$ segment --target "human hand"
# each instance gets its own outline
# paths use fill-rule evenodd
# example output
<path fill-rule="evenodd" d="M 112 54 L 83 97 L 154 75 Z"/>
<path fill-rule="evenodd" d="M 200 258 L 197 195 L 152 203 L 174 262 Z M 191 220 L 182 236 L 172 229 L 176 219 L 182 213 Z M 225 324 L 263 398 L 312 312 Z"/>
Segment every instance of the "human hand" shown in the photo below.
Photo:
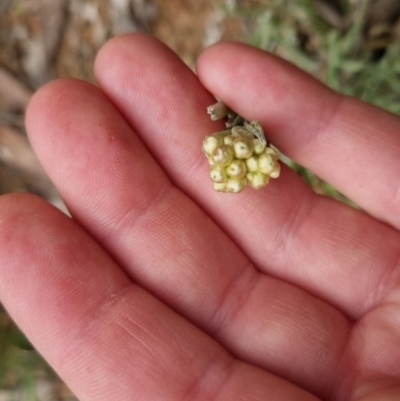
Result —
<path fill-rule="evenodd" d="M 27 127 L 34 149 L 62 195 L 74 219 L 70 219 L 39 199 L 27 194 L 11 194 L 0 198 L 0 298 L 15 321 L 81 400 L 209 401 L 291 401 L 331 400 L 372 401 L 400 400 L 400 232 L 400 208 L 398 176 L 400 161 L 399 118 L 353 99 L 341 97 L 286 62 L 242 44 L 220 44 L 210 48 L 200 57 L 196 76 L 167 48 L 149 36 L 129 35 L 113 39 L 100 51 L 95 67 L 99 88 L 75 80 L 61 80 L 45 86 L 34 97 L 27 113 Z M 259 191 L 247 189 L 239 195 L 215 193 L 207 174 L 208 164 L 200 148 L 204 136 L 222 128 L 209 120 L 205 110 L 214 100 L 204 87 L 249 120 L 260 120 L 270 141 L 288 155 L 336 186 L 370 214 L 365 214 L 328 198 L 315 195 L 295 173 L 283 166 L 281 177 Z"/>

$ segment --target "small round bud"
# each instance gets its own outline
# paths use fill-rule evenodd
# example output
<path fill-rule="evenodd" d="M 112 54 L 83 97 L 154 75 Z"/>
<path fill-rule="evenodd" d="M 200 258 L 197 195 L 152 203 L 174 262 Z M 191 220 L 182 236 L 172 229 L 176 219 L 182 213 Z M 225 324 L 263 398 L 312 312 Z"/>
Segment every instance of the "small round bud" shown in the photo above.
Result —
<path fill-rule="evenodd" d="M 218 192 L 227 192 L 227 184 L 225 183 L 219 183 L 213 182 L 213 189 Z"/>
<path fill-rule="evenodd" d="M 239 159 L 246 159 L 252 156 L 254 148 L 253 141 L 243 137 L 236 137 L 234 141 L 234 150 L 235 156 Z"/>
<path fill-rule="evenodd" d="M 274 170 L 276 162 L 271 155 L 264 153 L 258 157 L 258 163 L 259 171 L 263 173 L 268 175 L 272 173 Z"/>
<path fill-rule="evenodd" d="M 212 181 L 216 183 L 224 183 L 226 182 L 228 178 L 227 173 L 225 170 L 225 168 L 220 165 L 215 164 L 209 167 L 209 174 Z"/>
<path fill-rule="evenodd" d="M 280 175 L 281 167 L 279 163 L 277 162 L 276 161 L 275 167 L 273 171 L 273 172 L 270 173 L 270 177 L 273 178 L 278 178 Z"/>
<path fill-rule="evenodd" d="M 253 139 L 254 151 L 255 154 L 258 155 L 262 154 L 264 151 L 266 147 L 266 145 L 262 143 L 259 139 Z"/>
<path fill-rule="evenodd" d="M 261 188 L 268 184 L 269 178 L 267 175 L 260 172 L 255 172 L 253 173 L 248 173 L 246 176 L 249 183 L 252 188 L 257 189 Z"/>
<path fill-rule="evenodd" d="M 223 141 L 221 137 L 214 134 L 206 137 L 203 142 L 203 147 L 202 145 L 203 150 L 206 154 L 211 155 L 217 147 L 221 145 Z"/>
<path fill-rule="evenodd" d="M 227 181 L 226 186 L 226 190 L 229 192 L 234 193 L 238 193 L 242 191 L 246 186 L 247 182 L 247 180 L 244 176 L 244 178 L 232 178 Z"/>
<path fill-rule="evenodd" d="M 232 135 L 228 135 L 223 138 L 223 143 L 226 145 L 233 147 L 234 141 L 234 136 Z"/>
<path fill-rule="evenodd" d="M 255 156 L 249 157 L 251 158 L 246 159 L 246 163 L 248 171 L 253 172 L 257 171 L 258 169 L 258 158 Z"/>
<path fill-rule="evenodd" d="M 265 153 L 270 155 L 275 158 L 276 158 L 277 161 L 278 157 L 278 154 L 276 150 L 270 147 L 266 147 L 265 149 Z"/>
<path fill-rule="evenodd" d="M 241 178 L 245 176 L 247 172 L 246 163 L 242 160 L 234 159 L 231 163 L 226 169 L 227 174 L 231 177 L 236 178 Z"/>
<path fill-rule="evenodd" d="M 234 153 L 233 148 L 227 145 L 220 145 L 214 150 L 212 154 L 211 159 L 213 163 L 218 164 L 224 167 L 228 166 L 232 161 L 234 157 Z"/>

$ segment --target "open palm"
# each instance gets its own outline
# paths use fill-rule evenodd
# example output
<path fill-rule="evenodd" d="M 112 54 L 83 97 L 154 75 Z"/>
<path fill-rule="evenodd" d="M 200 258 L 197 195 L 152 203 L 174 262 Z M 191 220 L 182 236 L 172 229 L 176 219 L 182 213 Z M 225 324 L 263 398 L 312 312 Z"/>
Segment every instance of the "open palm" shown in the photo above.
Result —
<path fill-rule="evenodd" d="M 196 77 L 168 48 L 146 35 L 127 35 L 112 40 L 100 52 L 95 67 L 99 88 L 73 79 L 48 84 L 35 95 L 27 114 L 27 130 L 41 162 L 57 186 L 74 219 L 69 219 L 40 199 L 26 194 L 4 196 L 0 200 L 0 299 L 25 333 L 81 400 L 206 401 L 299 401 L 324 400 L 379 401 L 400 400 L 400 232 L 400 119 L 357 100 L 341 97 L 284 61 L 244 45 L 228 43 L 211 47 L 199 58 Z M 248 120 L 260 120 L 270 140 L 286 154 L 320 175 L 360 205 L 366 214 L 312 192 L 294 172 L 284 167 L 280 178 L 258 192 L 248 189 L 238 195 L 215 193 L 207 174 L 208 163 L 201 150 L 203 137 L 223 127 L 210 121 L 204 110 L 215 101 L 206 88 Z"/>

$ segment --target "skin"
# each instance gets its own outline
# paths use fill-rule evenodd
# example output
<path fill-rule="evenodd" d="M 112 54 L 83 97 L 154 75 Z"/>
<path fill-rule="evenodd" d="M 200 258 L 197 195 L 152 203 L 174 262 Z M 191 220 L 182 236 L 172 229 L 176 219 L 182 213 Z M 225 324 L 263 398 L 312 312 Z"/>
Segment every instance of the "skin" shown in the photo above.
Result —
<path fill-rule="evenodd" d="M 0 197 L 0 299 L 20 327 L 81 400 L 224 401 L 316 401 L 400 401 L 400 193 L 398 179 L 400 164 L 400 119 L 374 107 L 338 95 L 293 66 L 269 54 L 240 44 L 222 43 L 207 49 L 199 58 L 196 77 L 169 49 L 151 37 L 136 34 L 117 37 L 103 47 L 94 66 L 99 88 L 76 80 L 57 80 L 37 91 L 27 112 L 27 131 L 39 159 L 59 190 L 74 219 L 70 219 L 39 198 L 26 194 L 12 194 Z M 222 123 L 211 122 L 205 110 L 214 100 L 210 92 L 249 120 L 260 120 L 270 141 L 288 155 L 328 181 L 360 205 L 365 213 L 314 193 L 290 169 L 283 167 L 281 177 L 259 191 L 247 189 L 239 195 L 215 193 L 207 175 L 208 163 L 200 148 L 204 136 L 222 129 Z"/>

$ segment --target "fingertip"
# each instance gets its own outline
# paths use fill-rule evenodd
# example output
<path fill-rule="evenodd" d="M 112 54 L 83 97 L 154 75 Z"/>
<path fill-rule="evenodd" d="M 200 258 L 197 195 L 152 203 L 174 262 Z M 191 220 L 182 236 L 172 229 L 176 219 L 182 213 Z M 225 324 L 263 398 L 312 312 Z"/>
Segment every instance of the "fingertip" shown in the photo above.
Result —
<path fill-rule="evenodd" d="M 50 204 L 38 196 L 26 193 L 13 193 L 4 195 L 0 197 L 0 275 L 0 287 L 1 301 L 5 304 L 12 302 L 18 303 L 18 301 L 9 296 L 12 288 L 17 288 L 19 282 L 25 282 L 26 278 L 26 271 L 34 260 L 44 260 L 47 250 L 47 245 L 49 242 L 49 227 L 57 227 L 61 230 L 66 227 L 65 223 L 71 220 Z M 34 277 L 38 276 L 36 270 L 29 273 Z M 42 247 L 37 245 L 42 243 Z"/>
<path fill-rule="evenodd" d="M 95 65 L 102 62 L 104 60 L 109 60 L 109 56 L 115 56 L 116 52 L 118 55 L 122 50 L 122 53 L 127 50 L 131 50 L 135 48 L 139 49 L 144 46 L 145 47 L 153 45 L 160 45 L 161 42 L 149 34 L 145 33 L 128 33 L 116 36 L 110 39 L 101 47 L 96 56 Z"/>
<path fill-rule="evenodd" d="M 42 135 L 48 135 L 49 124 L 59 123 L 68 112 L 71 106 L 75 106 L 77 101 L 81 98 L 85 98 L 84 94 L 90 92 L 97 90 L 94 85 L 81 80 L 70 78 L 64 78 L 50 82 L 39 89 L 33 96 L 30 101 L 26 112 L 25 121 L 27 132 L 33 146 L 36 137 Z"/>
<path fill-rule="evenodd" d="M 69 89 L 71 85 L 77 84 L 81 82 L 83 83 L 85 82 L 70 78 L 64 78 L 60 79 L 54 80 L 44 85 L 37 90 L 32 97 L 28 105 L 27 114 L 27 119 L 31 120 L 32 116 L 34 117 L 34 112 L 43 107 L 46 107 L 49 103 L 52 104 L 60 98 L 65 98 L 65 91 Z"/>
<path fill-rule="evenodd" d="M 35 232 L 37 224 L 55 223 L 59 217 L 67 217 L 52 205 L 43 199 L 35 195 L 27 193 L 11 193 L 0 196 L 0 242 L 4 251 L 6 248 L 6 244 L 19 240 L 23 237 L 29 237 L 30 233 Z"/>
<path fill-rule="evenodd" d="M 222 40 L 211 45 L 202 50 L 199 56 L 197 62 L 205 60 L 209 58 L 214 59 L 215 56 L 218 56 L 218 58 L 222 58 L 228 53 L 235 50 L 240 48 L 244 49 L 249 48 L 253 48 L 250 46 L 239 42 L 224 40 Z"/>
<path fill-rule="evenodd" d="M 330 105 L 336 104 L 339 96 L 322 83 L 286 60 L 262 50 L 243 44 L 230 42 L 216 45 L 205 51 L 199 60 L 198 69 L 198 76 L 203 85 L 218 98 L 246 119 L 260 121 L 270 140 L 283 151 L 292 157 L 291 150 L 303 147 L 318 127 L 320 119 L 325 120 L 325 114 L 329 118 Z M 315 116 L 319 118 L 310 118 Z"/>
<path fill-rule="evenodd" d="M 129 68 L 125 68 L 134 63 L 145 64 L 148 57 L 156 53 L 160 60 L 160 65 L 168 65 L 169 58 L 177 56 L 166 45 L 157 39 L 150 35 L 145 33 L 129 33 L 114 37 L 105 43 L 99 51 L 96 57 L 94 65 L 94 71 L 96 79 L 100 86 L 105 82 L 114 80 L 118 80 L 126 82 L 130 81 L 132 77 L 129 73 Z"/>
<path fill-rule="evenodd" d="M 220 41 L 208 47 L 201 52 L 197 59 L 195 69 L 196 69 L 196 73 L 203 84 L 210 86 L 218 87 L 219 80 L 218 77 L 220 73 L 224 71 L 229 64 L 230 52 L 236 52 L 239 47 L 247 46 L 236 42 L 226 41 Z"/>
<path fill-rule="evenodd" d="M 29 214 L 35 209 L 51 206 L 43 199 L 33 194 L 27 193 L 9 193 L 0 196 L 0 231 L 7 220 L 14 220 L 18 217 L 19 218 L 23 217 L 27 214 Z"/>

